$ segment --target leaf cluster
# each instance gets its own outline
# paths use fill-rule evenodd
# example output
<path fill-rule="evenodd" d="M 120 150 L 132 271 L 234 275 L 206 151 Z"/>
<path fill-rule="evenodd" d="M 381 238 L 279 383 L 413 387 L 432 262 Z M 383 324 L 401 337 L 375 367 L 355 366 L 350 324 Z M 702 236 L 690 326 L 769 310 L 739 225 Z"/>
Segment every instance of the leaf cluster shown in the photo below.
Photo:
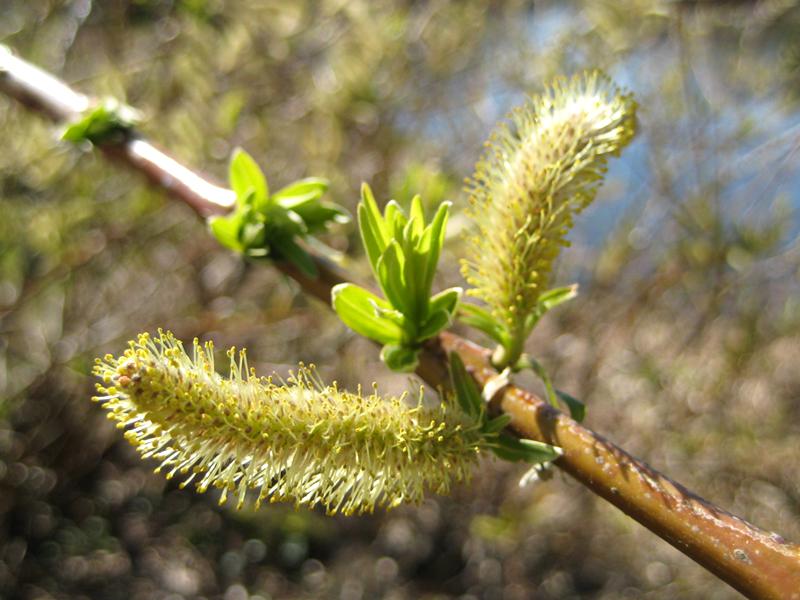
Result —
<path fill-rule="evenodd" d="M 372 271 L 385 298 L 349 282 L 335 286 L 332 295 L 333 308 L 345 324 L 358 333 L 384 345 L 380 358 L 393 370 L 410 371 L 416 367 L 421 343 L 437 334 L 452 322 L 462 290 L 458 288 L 449 288 L 431 297 L 431 288 L 444 239 L 450 203 L 442 203 L 430 223 L 426 223 L 420 196 L 413 197 L 409 216 L 395 201 L 389 201 L 382 215 L 368 185 L 363 184 L 358 211 L 358 219 L 361 236 Z"/>
<path fill-rule="evenodd" d="M 265 176 L 251 156 L 241 149 L 237 149 L 232 156 L 229 172 L 230 184 L 236 195 L 236 207 L 229 215 L 213 217 L 209 220 L 210 229 L 220 243 L 229 248 L 252 258 L 273 258 L 290 262 L 307 275 L 313 277 L 317 276 L 317 268 L 308 253 L 298 242 L 298 238 L 324 231 L 330 223 L 345 223 L 351 220 L 346 210 L 335 203 L 321 199 L 328 188 L 328 182 L 320 178 L 306 178 L 293 183 L 271 195 Z"/>

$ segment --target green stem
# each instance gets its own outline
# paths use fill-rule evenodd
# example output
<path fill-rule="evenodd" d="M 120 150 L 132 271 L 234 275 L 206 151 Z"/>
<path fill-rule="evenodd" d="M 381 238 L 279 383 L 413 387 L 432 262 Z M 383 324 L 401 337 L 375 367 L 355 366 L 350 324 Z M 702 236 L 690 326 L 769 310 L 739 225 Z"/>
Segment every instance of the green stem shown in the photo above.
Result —
<path fill-rule="evenodd" d="M 524 345 L 527 338 L 527 333 L 521 319 L 514 324 L 513 329 L 507 330 L 507 334 L 508 343 L 504 345 L 498 345 L 492 355 L 492 363 L 495 368 L 500 371 L 507 367 L 516 365 L 523 353 L 524 349 Z"/>

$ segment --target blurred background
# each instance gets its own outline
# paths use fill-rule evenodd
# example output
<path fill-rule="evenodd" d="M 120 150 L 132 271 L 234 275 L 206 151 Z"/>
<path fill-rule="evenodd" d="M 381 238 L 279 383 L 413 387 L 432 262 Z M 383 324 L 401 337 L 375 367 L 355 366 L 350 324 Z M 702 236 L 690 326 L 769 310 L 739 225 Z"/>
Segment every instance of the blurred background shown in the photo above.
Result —
<path fill-rule="evenodd" d="M 800 331 L 798 191 L 800 184 L 800 3 L 787 0 L 704 2 L 646 0 L 545 2 L 317 0 L 76 0 L 3 0 L 0 4 L 0 41 L 89 94 L 117 96 L 145 112 L 144 133 L 188 164 L 224 181 L 230 150 L 242 145 L 261 163 L 274 189 L 304 175 L 326 176 L 332 183 L 331 197 L 352 209 L 361 181 L 371 182 L 378 198 L 407 202 L 417 191 L 431 207 L 447 198 L 464 207 L 463 184 L 496 120 L 555 75 L 598 66 L 635 93 L 641 108 L 639 137 L 612 166 L 598 200 L 578 221 L 553 283 L 581 282 L 581 297 L 547 316 L 528 345 L 562 388 L 587 401 L 588 425 L 717 504 L 800 542 Z M 404 389 L 409 380 L 386 372 L 374 347 L 347 331 L 331 312 L 267 266 L 246 263 L 214 243 L 195 214 L 101 157 L 59 143 L 53 126 L 0 96 L 0 529 L 0 597 L 269 600 L 274 598 L 503 600 L 588 598 L 723 599 L 740 597 L 687 558 L 564 475 L 520 490 L 521 467 L 486 460 L 475 480 L 449 496 L 371 516 L 342 518 L 282 505 L 238 512 L 154 474 L 92 402 L 91 360 L 104 352 L 118 353 L 138 331 L 170 328 L 181 338 L 212 338 L 218 346 L 246 346 L 259 373 L 284 372 L 300 360 L 318 364 L 324 376 L 350 386 L 378 381 L 383 390 Z M 457 285 L 461 218 L 455 217 L 437 286 Z M 349 253 L 354 271 L 367 274 L 352 228 L 328 235 L 327 243 Z"/>

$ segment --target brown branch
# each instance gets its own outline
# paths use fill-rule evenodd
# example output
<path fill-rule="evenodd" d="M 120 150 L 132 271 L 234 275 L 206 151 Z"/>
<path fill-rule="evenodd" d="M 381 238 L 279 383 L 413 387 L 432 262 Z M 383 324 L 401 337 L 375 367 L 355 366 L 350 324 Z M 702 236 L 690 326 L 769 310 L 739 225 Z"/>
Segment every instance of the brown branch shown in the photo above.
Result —
<path fill-rule="evenodd" d="M 495 408 L 512 416 L 511 427 L 518 435 L 555 444 L 565 451 L 555 464 L 560 468 L 748 597 L 782 600 L 800 600 L 800 547 L 762 530 L 706 501 L 552 407 L 531 393 L 510 384 L 494 402 Z M 144 174 L 151 182 L 192 207 L 203 217 L 226 212 L 233 203 L 233 192 L 217 185 L 185 167 L 141 138 L 134 137 L 125 143 L 101 148 L 108 156 Z M 0 45 L 0 91 L 58 122 L 71 119 L 91 105 L 89 99 L 46 73 L 15 57 Z M 482 385 L 496 373 L 489 363 L 490 352 L 450 333 L 444 333 L 426 345 L 417 374 L 432 386 L 447 385 L 447 354 L 458 352 L 478 383 Z M 287 264 L 276 265 L 285 273 L 295 279 L 306 292 L 329 304 L 331 286 L 348 279 L 347 274 L 320 256 L 313 255 L 321 275 L 316 279 L 308 278 Z"/>

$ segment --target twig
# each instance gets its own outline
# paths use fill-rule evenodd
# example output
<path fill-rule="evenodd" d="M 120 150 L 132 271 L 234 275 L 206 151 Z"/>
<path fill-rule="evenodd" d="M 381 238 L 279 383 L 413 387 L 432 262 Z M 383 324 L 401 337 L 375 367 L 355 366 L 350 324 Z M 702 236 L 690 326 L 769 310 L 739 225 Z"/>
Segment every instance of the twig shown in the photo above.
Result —
<path fill-rule="evenodd" d="M 565 453 L 554 464 L 748 597 L 781 600 L 800 600 L 800 548 L 777 535 L 766 532 L 704 500 L 559 411 L 528 391 L 509 385 L 494 402 L 495 408 L 512 416 L 511 427 L 518 435 L 561 446 Z M 134 136 L 124 143 L 100 147 L 106 155 L 142 173 L 154 184 L 195 209 L 200 216 L 225 213 L 233 204 L 233 192 L 210 182 L 138 136 Z M 0 91 L 58 122 L 69 121 L 90 105 L 90 100 L 62 82 L 12 55 L 10 51 L 0 45 Z M 496 373 L 490 366 L 490 352 L 447 331 L 428 343 L 421 358 L 417 374 L 434 387 L 447 384 L 447 354 L 457 351 L 477 382 L 482 385 Z M 322 257 L 312 254 L 320 273 L 317 279 L 308 278 L 286 263 L 275 264 L 285 273 L 295 279 L 306 292 L 329 304 L 331 286 L 349 279 L 348 275 Z"/>

